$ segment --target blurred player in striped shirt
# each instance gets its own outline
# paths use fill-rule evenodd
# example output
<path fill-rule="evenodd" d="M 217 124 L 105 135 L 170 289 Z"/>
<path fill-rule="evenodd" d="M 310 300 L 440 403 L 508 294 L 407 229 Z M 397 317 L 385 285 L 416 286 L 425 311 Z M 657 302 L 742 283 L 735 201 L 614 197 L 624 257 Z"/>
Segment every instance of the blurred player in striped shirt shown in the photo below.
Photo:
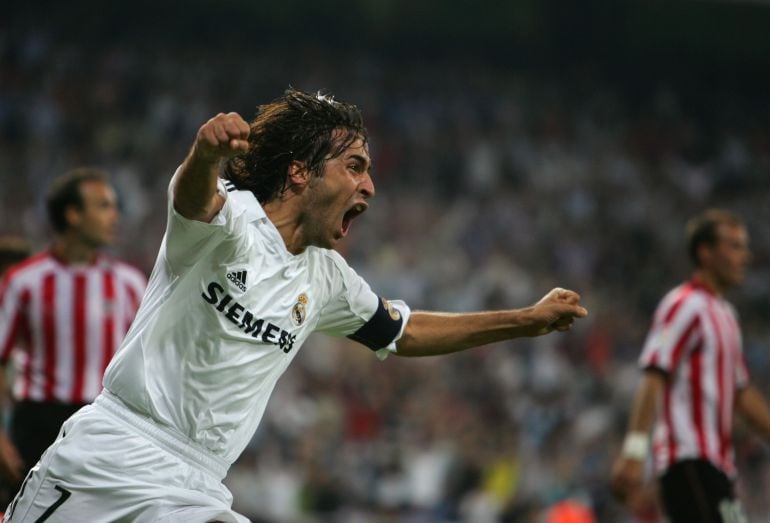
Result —
<path fill-rule="evenodd" d="M 0 431 L 0 474 L 17 489 L 21 480 L 55 438 L 63 421 L 83 405 L 92 401 L 101 390 L 102 375 L 133 319 L 146 286 L 146 278 L 137 269 L 100 253 L 100 249 L 113 243 L 119 216 L 115 192 L 102 171 L 81 167 L 54 181 L 47 200 L 47 210 L 56 238 L 51 248 L 9 268 L 0 282 L 0 362 L 3 366 L 0 386 L 5 394 L 5 366 L 12 360 L 15 372 L 11 390 L 13 407 L 9 429 Z"/>
<path fill-rule="evenodd" d="M 633 506 L 642 492 L 644 463 L 648 453 L 650 429 L 655 425 L 652 437 L 652 457 L 663 508 L 672 523 L 687 522 L 720 522 L 729 523 L 746 521 L 734 491 L 735 469 L 732 439 L 733 414 L 735 410 L 762 436 L 770 442 L 770 408 L 750 381 L 742 350 L 741 332 L 734 307 L 722 297 L 726 290 L 743 282 L 750 254 L 746 229 L 738 217 L 722 210 L 709 210 L 689 221 L 687 229 L 689 254 L 695 267 L 692 278 L 669 292 L 659 304 L 639 361 L 644 374 L 637 392 L 624 445 L 612 473 L 612 486 L 618 496 Z"/>

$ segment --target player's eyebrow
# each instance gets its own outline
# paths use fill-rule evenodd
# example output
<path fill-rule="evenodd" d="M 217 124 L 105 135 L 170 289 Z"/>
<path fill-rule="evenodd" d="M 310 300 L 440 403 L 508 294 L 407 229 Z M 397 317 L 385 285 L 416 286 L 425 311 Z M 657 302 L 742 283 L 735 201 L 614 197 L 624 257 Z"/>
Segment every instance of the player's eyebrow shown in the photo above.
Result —
<path fill-rule="evenodd" d="M 355 160 L 359 162 L 366 167 L 366 172 L 371 172 L 373 168 L 373 165 L 370 159 L 362 155 L 356 154 L 352 154 L 347 158 L 350 159 Z"/>

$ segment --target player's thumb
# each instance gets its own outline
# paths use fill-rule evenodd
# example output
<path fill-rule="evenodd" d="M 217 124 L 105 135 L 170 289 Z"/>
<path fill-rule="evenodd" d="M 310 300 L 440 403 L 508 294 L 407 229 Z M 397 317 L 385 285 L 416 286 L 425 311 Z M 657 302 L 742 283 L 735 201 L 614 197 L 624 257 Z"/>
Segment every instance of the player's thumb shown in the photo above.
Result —
<path fill-rule="evenodd" d="M 571 315 L 578 318 L 583 318 L 588 316 L 588 312 L 586 308 L 582 306 L 578 305 L 570 305 L 569 310 Z"/>

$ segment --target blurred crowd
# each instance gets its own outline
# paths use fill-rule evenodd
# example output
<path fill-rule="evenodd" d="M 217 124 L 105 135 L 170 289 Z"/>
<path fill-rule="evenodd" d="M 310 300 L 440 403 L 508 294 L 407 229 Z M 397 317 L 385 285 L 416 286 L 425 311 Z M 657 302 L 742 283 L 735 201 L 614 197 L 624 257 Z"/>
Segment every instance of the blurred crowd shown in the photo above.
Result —
<path fill-rule="evenodd" d="M 351 263 L 383 297 L 404 299 L 414 308 L 453 311 L 525 306 L 558 284 L 579 291 L 592 315 L 568 333 L 512 342 L 441 358 L 405 361 L 393 356 L 381 363 L 366 349 L 345 340 L 312 337 L 278 385 L 259 431 L 226 480 L 235 497 L 234 508 L 258 522 L 545 522 L 553 504 L 569 499 L 590 509 L 598 522 L 655 521 L 625 513 L 608 492 L 608 474 L 621 440 L 638 375 L 636 360 L 654 307 L 665 291 L 689 275 L 682 230 L 687 217 L 709 205 L 734 210 L 747 221 L 756 260 L 745 287 L 731 295 L 743 321 L 746 355 L 754 379 L 767 395 L 770 379 L 770 114 L 767 103 L 727 91 L 693 91 L 658 82 L 648 89 L 633 89 L 594 70 L 550 72 L 520 70 L 472 57 L 439 57 L 429 62 L 347 49 L 295 45 L 220 53 L 216 46 L 110 42 L 70 43 L 41 29 L 0 36 L 0 234 L 18 234 L 42 250 L 49 238 L 42 200 L 49 180 L 78 165 L 95 165 L 111 172 L 121 200 L 122 236 L 114 252 L 149 273 L 164 230 L 167 184 L 203 122 L 218 112 L 238 111 L 249 119 L 259 104 L 277 96 L 289 85 L 306 90 L 324 89 L 361 107 L 369 130 L 377 195 L 366 215 L 356 222 L 343 250 Z M 748 513 L 759 521 L 770 515 L 770 457 L 765 446 L 737 427 L 739 488 Z"/>

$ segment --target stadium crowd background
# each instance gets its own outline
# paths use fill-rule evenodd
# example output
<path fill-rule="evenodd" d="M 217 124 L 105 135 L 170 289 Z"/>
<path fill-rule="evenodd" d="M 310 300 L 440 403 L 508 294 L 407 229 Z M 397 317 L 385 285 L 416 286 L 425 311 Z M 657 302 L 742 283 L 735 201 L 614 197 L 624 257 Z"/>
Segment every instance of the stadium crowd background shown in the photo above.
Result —
<path fill-rule="evenodd" d="M 122 200 L 122 237 L 114 252 L 149 272 L 164 230 L 166 185 L 201 124 L 216 112 L 235 110 L 250 119 L 257 104 L 272 99 L 289 85 L 306 90 L 326 89 L 362 108 L 370 133 L 377 196 L 366 217 L 356 222 L 345 248 L 349 261 L 383 296 L 404 299 L 417 309 L 468 310 L 526 305 L 556 284 L 581 291 L 592 316 L 568 334 L 515 342 L 436 359 L 378 362 L 369 351 L 346 341 L 312 338 L 279 383 L 258 433 L 227 479 L 237 509 L 258 522 L 449 522 L 542 521 L 549 505 L 571 497 L 589 505 L 600 522 L 634 521 L 610 498 L 608 472 L 625 430 L 630 398 L 638 378 L 635 362 L 654 306 L 665 291 L 689 274 L 682 233 L 685 218 L 711 204 L 733 209 L 747 220 L 756 259 L 744 289 L 730 295 L 742 317 L 747 357 L 754 381 L 770 396 L 770 104 L 767 99 L 768 73 L 757 70 L 770 45 L 755 29 L 770 20 L 767 6 L 690 2 L 658 20 L 651 7 L 614 7 L 639 21 L 633 27 L 598 9 L 599 1 L 561 12 L 558 2 L 520 2 L 517 12 L 497 6 L 485 15 L 457 16 L 470 2 L 425 13 L 404 3 L 363 2 L 357 9 L 336 1 L 325 7 L 294 1 L 270 7 L 231 1 L 210 5 L 200 2 L 162 6 L 82 3 L 12 8 L 0 24 L 0 234 L 20 234 L 41 250 L 49 239 L 43 204 L 44 187 L 56 176 L 79 164 L 109 169 Z M 759 522 L 770 515 L 770 458 L 766 447 L 737 427 L 740 490 L 748 513 Z M 708 37 L 715 16 L 721 25 L 741 25 L 719 39 Z"/>

